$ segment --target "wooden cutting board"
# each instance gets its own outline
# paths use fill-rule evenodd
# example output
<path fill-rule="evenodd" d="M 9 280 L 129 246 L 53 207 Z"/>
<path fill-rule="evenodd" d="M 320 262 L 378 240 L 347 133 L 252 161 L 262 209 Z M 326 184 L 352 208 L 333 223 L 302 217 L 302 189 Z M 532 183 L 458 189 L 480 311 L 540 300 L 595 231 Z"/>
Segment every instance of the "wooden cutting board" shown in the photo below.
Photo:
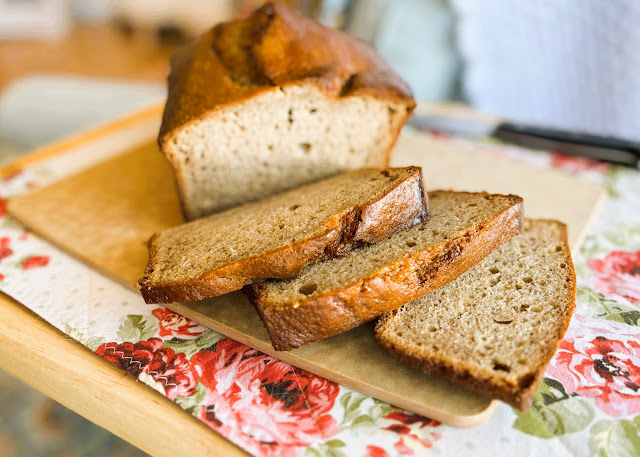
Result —
<path fill-rule="evenodd" d="M 135 288 L 147 262 L 146 242 L 154 232 L 181 223 L 182 219 L 170 169 L 153 141 L 134 148 L 123 146 L 113 149 L 113 144 L 123 145 L 123 127 L 84 137 L 72 145 L 74 154 L 82 153 L 83 148 L 95 150 L 98 143 L 109 144 L 115 157 L 52 185 L 12 199 L 8 211 L 34 231 L 127 287 Z M 198 302 L 166 305 L 171 309 L 243 343 L 321 376 L 372 396 L 451 425 L 465 427 L 479 424 L 488 419 L 495 405 L 491 400 L 412 369 L 391 358 L 374 343 L 372 325 L 366 325 L 343 334 L 288 352 L 274 352 L 257 313 L 241 293 L 235 293 Z M 395 165 L 423 165 L 427 188 L 482 189 L 521 194 L 524 199 L 528 216 L 560 218 L 569 224 L 571 240 L 575 248 L 603 195 L 601 188 L 560 173 L 532 168 L 506 159 L 496 159 L 422 136 L 408 135 L 399 140 L 392 159 Z M 105 142 L 105 135 L 119 135 L 119 142 Z M 66 148 L 56 148 L 60 155 Z M 155 130 L 148 129 L 150 139 Z"/>

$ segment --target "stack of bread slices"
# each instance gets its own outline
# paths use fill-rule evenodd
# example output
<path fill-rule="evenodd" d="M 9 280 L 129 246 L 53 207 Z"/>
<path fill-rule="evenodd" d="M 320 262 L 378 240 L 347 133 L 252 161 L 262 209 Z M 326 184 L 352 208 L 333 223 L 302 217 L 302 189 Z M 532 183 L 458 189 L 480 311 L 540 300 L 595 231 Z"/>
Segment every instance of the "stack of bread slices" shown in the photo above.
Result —
<path fill-rule="evenodd" d="M 140 284 L 143 297 L 149 304 L 198 300 L 243 289 L 259 313 L 276 350 L 290 350 L 340 333 L 378 318 L 373 337 L 387 352 L 412 366 L 526 410 L 545 369 L 567 329 L 575 301 L 575 277 L 564 224 L 553 220 L 524 220 L 522 198 L 517 196 L 440 190 L 426 192 L 420 167 L 385 168 L 398 132 L 416 105 L 407 86 L 369 46 L 339 31 L 328 29 L 278 4 L 267 3 L 248 18 L 219 25 L 173 58 L 168 98 L 159 143 L 173 168 L 187 223 L 154 235 L 149 243 L 149 263 Z"/>

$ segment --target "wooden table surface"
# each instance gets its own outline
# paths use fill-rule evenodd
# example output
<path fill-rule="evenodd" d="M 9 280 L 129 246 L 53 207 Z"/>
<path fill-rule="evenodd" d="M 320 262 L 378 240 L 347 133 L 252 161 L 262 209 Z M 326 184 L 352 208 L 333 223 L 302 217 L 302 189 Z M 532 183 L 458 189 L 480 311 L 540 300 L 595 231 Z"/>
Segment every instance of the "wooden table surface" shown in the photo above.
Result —
<path fill-rule="evenodd" d="M 4 295 L 0 295 L 0 368 L 8 372 L 58 402 L 155 457 L 196 456 L 246 456 L 247 454 L 155 391 L 107 362 L 49 324 L 17 302 Z M 144 405 L 144 409 L 132 407 L 123 414 L 123 408 L 125 404 Z M 50 358 L 51 353 L 64 354 L 64 357 Z"/>

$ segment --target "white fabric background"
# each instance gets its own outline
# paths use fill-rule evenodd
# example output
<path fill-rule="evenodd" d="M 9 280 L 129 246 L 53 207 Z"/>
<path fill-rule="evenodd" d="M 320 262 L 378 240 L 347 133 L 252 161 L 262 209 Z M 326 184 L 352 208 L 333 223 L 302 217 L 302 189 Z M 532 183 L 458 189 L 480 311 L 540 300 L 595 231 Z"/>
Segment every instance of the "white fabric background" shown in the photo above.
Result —
<path fill-rule="evenodd" d="M 534 123 L 640 140 L 640 0 L 532 0 L 524 1 L 498 0 L 451 0 L 459 18 L 457 29 L 458 43 L 464 62 L 463 82 L 465 94 L 476 108 L 510 118 Z"/>

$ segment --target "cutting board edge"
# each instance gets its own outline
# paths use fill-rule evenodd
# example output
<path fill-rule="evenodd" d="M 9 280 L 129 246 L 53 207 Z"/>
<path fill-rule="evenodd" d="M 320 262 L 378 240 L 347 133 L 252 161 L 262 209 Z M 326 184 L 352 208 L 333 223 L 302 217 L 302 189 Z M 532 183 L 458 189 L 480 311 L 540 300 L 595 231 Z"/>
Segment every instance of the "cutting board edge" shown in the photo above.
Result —
<path fill-rule="evenodd" d="M 496 400 L 487 399 L 486 407 L 480 411 L 468 415 L 423 406 L 417 403 L 411 403 L 402 398 L 384 390 L 373 388 L 369 388 L 343 375 L 323 369 L 316 369 L 315 365 L 309 364 L 302 358 L 291 353 L 275 350 L 270 344 L 251 336 L 245 335 L 231 327 L 223 325 L 212 325 L 207 323 L 206 327 L 285 362 L 303 369 L 347 387 L 411 411 L 439 421 L 450 426 L 464 428 L 477 426 L 487 421 L 491 416 L 497 404 Z M 139 293 L 138 286 L 96 264 L 88 258 L 66 249 L 64 243 L 60 243 L 54 238 L 36 229 L 32 232 L 52 243 L 66 254 L 92 268 L 125 288 Z M 23 214 L 15 209 L 13 201 L 19 201 L 20 195 L 9 200 L 7 208 L 8 212 L 20 222 L 31 229 L 32 225 L 27 214 Z M 199 323 L 199 316 L 194 315 L 187 307 L 183 307 L 179 303 L 161 305 Z"/>

